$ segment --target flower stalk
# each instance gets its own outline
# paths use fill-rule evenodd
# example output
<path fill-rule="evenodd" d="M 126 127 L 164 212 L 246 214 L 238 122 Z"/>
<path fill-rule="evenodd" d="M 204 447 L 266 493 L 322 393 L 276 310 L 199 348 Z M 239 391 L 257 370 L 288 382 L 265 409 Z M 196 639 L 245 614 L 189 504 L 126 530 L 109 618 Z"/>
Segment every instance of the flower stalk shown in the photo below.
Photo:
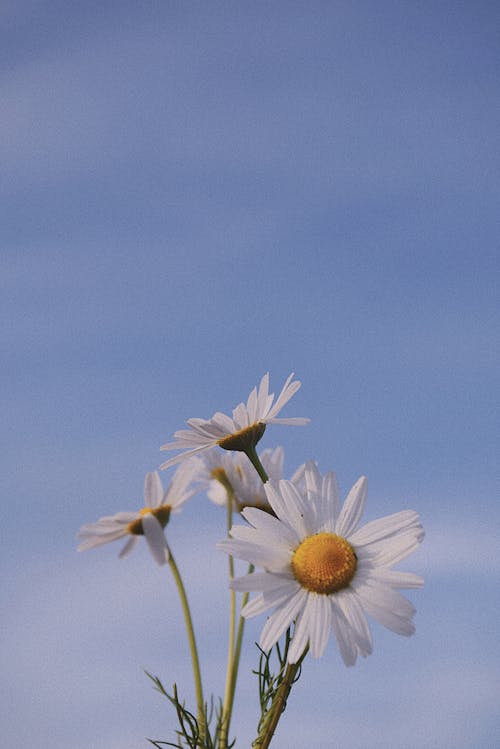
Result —
<path fill-rule="evenodd" d="M 280 719 L 286 707 L 287 701 L 292 687 L 300 674 L 301 665 L 307 653 L 308 649 L 307 646 L 297 663 L 287 665 L 284 677 L 274 693 L 270 708 L 262 721 L 258 736 L 252 744 L 253 749 L 268 749 L 275 732 Z"/>
<path fill-rule="evenodd" d="M 269 481 L 269 477 L 257 453 L 255 445 L 251 445 L 247 446 L 244 452 L 247 456 L 256 470 L 261 479 L 264 484 Z"/>
<path fill-rule="evenodd" d="M 169 547 L 169 552 L 168 563 L 174 578 L 178 591 L 183 612 L 191 657 L 197 706 L 198 719 L 198 723 L 201 739 L 205 736 L 206 732 L 205 717 L 206 717 L 202 683 L 198 652 L 192 619 L 186 592 L 180 573 L 174 558 Z"/>

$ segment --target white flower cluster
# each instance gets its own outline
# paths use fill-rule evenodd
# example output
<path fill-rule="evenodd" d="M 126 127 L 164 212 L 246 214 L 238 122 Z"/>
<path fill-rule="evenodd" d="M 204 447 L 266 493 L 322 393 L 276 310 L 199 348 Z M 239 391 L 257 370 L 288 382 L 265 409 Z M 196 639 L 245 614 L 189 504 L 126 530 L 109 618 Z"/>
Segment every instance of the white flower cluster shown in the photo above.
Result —
<path fill-rule="evenodd" d="M 301 385 L 289 375 L 276 401 L 270 392 L 267 373 L 245 403 L 240 403 L 229 416 L 216 412 L 210 420 L 188 419 L 188 428 L 175 432 L 174 440 L 161 448 L 165 450 L 184 450 L 160 466 L 166 468 L 180 462 L 165 492 L 157 471 L 145 474 L 144 507 L 137 512 L 120 512 L 81 528 L 79 550 L 93 548 L 121 538 L 128 538 L 119 556 L 127 555 L 143 535 L 157 563 L 164 564 L 170 557 L 164 530 L 172 514 L 197 493 L 204 490 L 216 505 L 231 503 L 232 510 L 241 514 L 247 524 L 233 526 L 228 537 L 217 546 L 229 555 L 248 561 L 260 570 L 231 581 L 232 590 L 259 594 L 245 605 L 241 614 L 246 617 L 269 613 L 259 641 L 263 651 L 269 651 L 286 631 L 294 631 L 287 656 L 288 664 L 296 664 L 308 649 L 313 657 L 322 656 L 332 630 L 346 666 L 354 664 L 358 656 L 366 656 L 372 652 L 372 639 L 367 615 L 398 634 L 412 635 L 415 608 L 398 590 L 419 587 L 424 583 L 416 574 L 394 570 L 393 566 L 416 549 L 425 536 L 417 514 L 409 509 L 360 526 L 367 493 L 366 478 L 359 478 L 341 507 L 335 473 L 321 474 L 313 461 L 302 465 L 288 481 L 283 476 L 284 449 L 266 449 L 258 456 L 255 449 L 268 424 L 303 425 L 309 419 L 276 417 Z"/>

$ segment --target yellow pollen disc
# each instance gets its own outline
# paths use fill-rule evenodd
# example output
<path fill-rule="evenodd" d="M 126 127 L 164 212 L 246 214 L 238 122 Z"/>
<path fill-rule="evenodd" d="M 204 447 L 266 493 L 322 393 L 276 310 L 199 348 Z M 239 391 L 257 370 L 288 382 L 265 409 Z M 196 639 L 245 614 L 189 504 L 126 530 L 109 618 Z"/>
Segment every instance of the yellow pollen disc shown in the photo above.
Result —
<path fill-rule="evenodd" d="M 293 555 L 291 563 L 293 573 L 298 582 L 308 590 L 323 594 L 330 594 L 347 587 L 353 578 L 356 571 L 357 557 L 351 545 L 343 538 L 327 531 L 308 537 L 298 546 Z"/>
<path fill-rule="evenodd" d="M 138 513 L 139 517 L 128 525 L 127 529 L 130 534 L 137 535 L 143 535 L 144 533 L 142 525 L 142 517 L 148 514 L 152 514 L 160 523 L 163 529 L 167 525 L 172 507 L 169 505 L 162 505 L 154 509 L 147 507 L 142 508 Z"/>

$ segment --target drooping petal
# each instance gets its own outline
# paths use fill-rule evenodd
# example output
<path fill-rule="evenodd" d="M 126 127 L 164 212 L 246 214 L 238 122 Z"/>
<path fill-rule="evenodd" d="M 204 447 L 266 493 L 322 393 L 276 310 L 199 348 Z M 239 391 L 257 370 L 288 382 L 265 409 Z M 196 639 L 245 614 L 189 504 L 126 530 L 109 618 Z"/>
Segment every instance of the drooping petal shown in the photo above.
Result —
<path fill-rule="evenodd" d="M 328 596 L 309 592 L 306 604 L 297 622 L 289 652 L 289 662 L 294 663 L 298 661 L 308 643 L 312 657 L 317 658 L 322 656 L 328 641 L 331 627 L 332 609 Z"/>
<path fill-rule="evenodd" d="M 142 517 L 142 527 L 144 532 L 144 536 L 154 559 L 160 565 L 165 564 L 168 560 L 168 548 L 163 529 L 161 525 L 155 517 L 150 512 Z"/>
<path fill-rule="evenodd" d="M 201 445 L 195 449 L 189 450 L 165 461 L 158 467 L 163 470 L 191 457 L 202 451 L 212 447 L 215 442 L 207 444 Z M 159 449 L 176 449 L 180 446 L 175 445 L 172 447 L 163 446 Z"/>
<path fill-rule="evenodd" d="M 139 541 L 139 537 L 132 534 L 122 549 L 119 554 L 119 558 L 123 558 L 129 554 L 133 549 Z"/>
<path fill-rule="evenodd" d="M 290 582 L 293 582 L 293 578 L 266 572 L 255 572 L 241 576 L 230 581 L 229 586 L 231 589 L 242 592 L 251 592 L 258 591 L 265 592 L 277 589 Z"/>
<path fill-rule="evenodd" d="M 250 618 L 273 608 L 278 608 L 289 600 L 300 589 L 296 582 L 291 581 L 284 581 L 282 584 L 264 592 L 260 595 L 248 602 L 241 610 L 242 615 L 246 618 Z"/>
<path fill-rule="evenodd" d="M 126 531 L 122 530 L 118 530 L 114 532 L 104 535 L 90 535 L 86 537 L 82 535 L 80 537 L 84 539 L 77 548 L 77 551 L 83 551 L 105 545 L 119 539 L 124 537 L 126 535 Z"/>
<path fill-rule="evenodd" d="M 276 610 L 268 619 L 263 628 L 259 642 L 261 648 L 266 651 L 273 647 L 277 641 L 285 631 L 292 623 L 303 606 L 308 593 L 303 589 L 299 587 L 286 603 Z"/>
<path fill-rule="evenodd" d="M 334 599 L 330 598 L 332 609 L 332 626 L 339 650 L 342 658 L 346 666 L 353 666 L 356 661 L 358 651 L 352 633 L 352 631 L 344 615 L 338 606 Z"/>
<path fill-rule="evenodd" d="M 371 616 L 384 626 L 400 635 L 409 636 L 414 634 L 415 629 L 412 619 L 415 612 L 414 606 L 405 598 L 394 590 L 384 585 L 375 585 L 371 582 L 355 588 L 363 607 L 367 612 Z"/>
<path fill-rule="evenodd" d="M 351 629 L 361 655 L 366 656 L 372 652 L 372 638 L 370 628 L 362 607 L 356 595 L 353 591 L 345 589 L 341 591 L 335 596 L 335 600 L 339 608 L 342 612 L 347 622 Z"/>

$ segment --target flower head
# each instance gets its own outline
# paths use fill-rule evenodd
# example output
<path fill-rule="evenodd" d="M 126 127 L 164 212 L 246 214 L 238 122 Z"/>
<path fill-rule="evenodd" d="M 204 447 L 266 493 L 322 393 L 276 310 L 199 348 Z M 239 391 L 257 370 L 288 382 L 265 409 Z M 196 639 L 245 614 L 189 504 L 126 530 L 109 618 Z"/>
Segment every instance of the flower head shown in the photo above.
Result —
<path fill-rule="evenodd" d="M 159 474 L 155 471 L 146 474 L 144 484 L 144 508 L 135 512 L 120 512 L 112 516 L 103 517 L 95 523 L 82 526 L 78 534 L 82 541 L 78 547 L 78 552 L 103 545 L 122 538 L 129 537 L 119 556 L 123 557 L 130 553 L 139 540 L 140 536 L 144 536 L 154 558 L 160 565 L 168 561 L 168 548 L 164 533 L 164 529 L 172 512 L 177 512 L 184 503 L 196 493 L 197 488 L 192 482 L 198 470 L 198 458 L 179 467 L 175 473 L 168 488 L 164 492 Z"/>
<path fill-rule="evenodd" d="M 293 425 L 302 425 L 307 423 L 310 419 L 300 417 L 290 418 L 277 418 L 277 415 L 300 387 L 300 381 L 292 381 L 293 372 L 287 379 L 278 397 L 274 403 L 274 394 L 269 394 L 269 374 L 263 375 L 258 389 L 254 388 L 250 394 L 246 404 L 241 403 L 232 411 L 232 418 L 218 411 L 208 420 L 193 417 L 187 421 L 189 428 L 177 431 L 174 435 L 175 441 L 162 445 L 161 450 L 186 450 L 163 463 L 160 468 L 166 468 L 198 452 L 217 446 L 225 449 L 245 452 L 249 449 L 253 449 L 263 435 L 267 424 L 278 423 Z"/>
<path fill-rule="evenodd" d="M 425 535 L 416 512 L 407 510 L 359 526 L 365 503 L 367 490 L 366 478 L 360 478 L 350 491 L 340 510 L 335 474 L 329 473 L 322 477 L 314 463 L 307 463 L 305 469 L 306 491 L 301 491 L 291 482 L 283 480 L 265 485 L 266 494 L 276 518 L 255 508 L 245 508 L 242 513 L 250 526 L 233 526 L 230 538 L 220 542 L 218 548 L 265 570 L 232 580 L 231 588 L 241 591 L 260 591 L 259 595 L 245 606 L 242 612 L 247 618 L 273 609 L 262 631 L 259 646 L 268 651 L 293 623 L 293 636 L 288 653 L 288 663 L 296 663 L 308 645 L 313 657 L 320 657 L 325 649 L 332 628 L 345 665 L 353 665 L 358 655 L 366 656 L 372 652 L 372 640 L 366 613 L 395 633 L 408 636 L 414 633 L 413 616 L 416 609 L 397 589 L 421 587 L 423 580 L 415 574 L 395 570 L 391 567 L 416 549 Z"/>
<path fill-rule="evenodd" d="M 228 492 L 234 496 L 234 509 L 239 512 L 245 507 L 251 506 L 259 508 L 272 513 L 272 509 L 268 501 L 262 480 L 246 455 L 240 452 L 221 452 L 215 449 L 210 449 L 202 458 L 204 470 L 200 477 L 210 499 L 217 505 L 225 505 L 228 498 Z M 271 481 L 277 481 L 283 478 L 284 451 L 282 447 L 278 447 L 271 449 L 266 449 L 259 454 L 259 459 L 266 473 Z M 291 479 L 294 484 L 298 485 L 304 475 L 304 464 L 294 474 Z"/>

